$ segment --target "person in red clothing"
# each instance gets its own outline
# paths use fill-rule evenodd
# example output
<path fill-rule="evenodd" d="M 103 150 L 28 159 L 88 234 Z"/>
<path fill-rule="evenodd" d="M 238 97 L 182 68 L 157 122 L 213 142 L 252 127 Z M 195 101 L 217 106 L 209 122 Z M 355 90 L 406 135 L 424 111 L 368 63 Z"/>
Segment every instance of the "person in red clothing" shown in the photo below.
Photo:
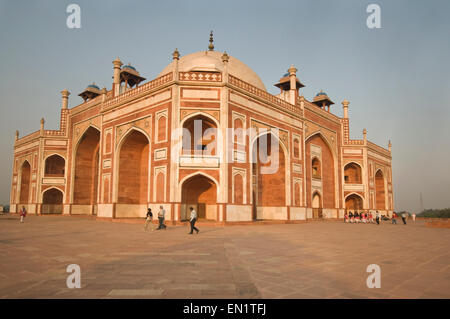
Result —
<path fill-rule="evenodd" d="M 20 216 L 21 216 L 20 222 L 22 223 L 24 222 L 24 218 L 25 218 L 27 213 L 25 207 L 23 206 L 20 212 Z"/>
<path fill-rule="evenodd" d="M 392 217 L 392 224 L 397 224 L 396 221 L 397 215 L 394 211 Z"/>

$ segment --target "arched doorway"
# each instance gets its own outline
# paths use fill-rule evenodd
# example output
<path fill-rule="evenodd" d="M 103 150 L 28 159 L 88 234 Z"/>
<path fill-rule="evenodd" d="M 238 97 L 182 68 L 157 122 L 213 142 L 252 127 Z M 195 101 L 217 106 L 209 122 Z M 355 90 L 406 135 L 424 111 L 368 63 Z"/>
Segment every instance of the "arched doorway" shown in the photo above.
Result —
<path fill-rule="evenodd" d="M 22 204 L 27 204 L 29 203 L 29 199 L 31 175 L 31 167 L 28 161 L 26 161 L 22 164 L 21 171 L 21 175 L 20 194 L 19 203 Z"/>
<path fill-rule="evenodd" d="M 148 185 L 149 173 L 149 140 L 144 134 L 136 130 L 131 130 L 121 143 L 119 153 L 119 159 L 117 204 L 148 204 L 149 200 L 149 189 Z"/>
<path fill-rule="evenodd" d="M 335 171 L 336 166 L 335 165 L 334 154 L 329 144 L 322 134 L 318 133 L 311 136 L 305 141 L 306 169 L 306 195 L 307 207 L 315 208 L 326 211 L 337 208 L 336 204 Z M 315 190 L 320 192 L 321 207 L 313 207 L 312 201 Z"/>
<path fill-rule="evenodd" d="M 182 183 L 181 210 L 181 220 L 188 220 L 190 217 L 190 212 L 189 207 L 193 207 L 197 211 L 199 219 L 217 220 L 217 185 L 213 180 L 203 175 L 199 174 L 191 177 Z"/>
<path fill-rule="evenodd" d="M 65 159 L 62 157 L 58 155 L 55 154 L 50 156 L 45 160 L 45 170 L 44 172 L 45 176 L 52 177 L 64 177 L 65 171 Z"/>
<path fill-rule="evenodd" d="M 215 156 L 217 153 L 217 124 L 211 119 L 202 115 L 197 115 L 185 121 L 183 125 L 183 131 L 182 154 L 185 155 L 194 155 L 199 156 L 206 155 Z"/>
<path fill-rule="evenodd" d="M 264 212 L 265 208 L 276 207 L 286 207 L 286 158 L 285 151 L 281 144 L 275 135 L 271 133 L 260 135 L 253 143 L 252 148 L 252 170 L 253 182 L 252 187 L 253 219 L 271 219 L 271 213 L 265 214 Z"/>
<path fill-rule="evenodd" d="M 376 173 L 375 177 L 376 203 L 376 209 L 380 210 L 384 210 L 386 209 L 385 202 L 385 182 L 383 172 L 379 169 Z"/>
<path fill-rule="evenodd" d="M 53 188 L 49 188 L 51 189 L 47 189 L 43 194 L 43 197 L 41 213 L 44 214 L 61 214 L 63 211 L 63 194 L 59 189 Z"/>
<path fill-rule="evenodd" d="M 355 211 L 355 210 L 359 211 L 363 209 L 363 200 L 359 195 L 355 194 L 350 194 L 352 195 L 347 196 L 345 200 L 345 207 L 347 211 Z"/>
<path fill-rule="evenodd" d="M 322 199 L 319 193 L 317 192 L 315 192 L 312 197 L 312 216 L 314 219 L 318 219 L 323 217 L 322 210 Z"/>
<path fill-rule="evenodd" d="M 99 155 L 100 132 L 98 130 L 91 126 L 86 131 L 81 138 L 76 151 L 75 160 L 74 185 L 73 190 L 73 204 L 77 205 L 77 212 L 85 214 L 95 214 L 97 201 L 98 187 Z"/>
<path fill-rule="evenodd" d="M 362 182 L 362 172 L 361 168 L 358 164 L 351 162 L 353 163 L 348 163 L 344 168 L 344 179 L 345 183 L 352 184 L 361 184 Z"/>

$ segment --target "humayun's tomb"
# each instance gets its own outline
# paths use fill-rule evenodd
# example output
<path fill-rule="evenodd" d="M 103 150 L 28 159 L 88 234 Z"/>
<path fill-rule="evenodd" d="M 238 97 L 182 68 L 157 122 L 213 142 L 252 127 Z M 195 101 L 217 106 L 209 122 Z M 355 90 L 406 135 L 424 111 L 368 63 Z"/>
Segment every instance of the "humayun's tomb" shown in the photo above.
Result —
<path fill-rule="evenodd" d="M 297 75 L 297 69 L 292 65 L 275 85 L 281 92 L 277 95 L 270 94 L 257 74 L 234 56 L 215 51 L 211 38 L 208 50 L 181 56 L 177 49 L 172 54 L 172 61 L 154 80 L 148 81 L 131 65 L 123 65 L 119 58 L 113 61 L 113 82 L 110 90 L 90 84 L 79 95 L 84 102 L 72 108 L 68 108 L 69 90 L 62 90 L 60 130 L 46 130 L 42 118 L 39 130 L 21 138 L 16 130 L 10 203 L 10 210 L 15 213 L 24 205 L 31 214 L 95 215 L 99 218 L 132 218 L 145 216 L 148 206 L 157 212 L 159 205 L 165 206 L 167 220 L 175 223 L 188 219 L 188 206 L 196 207 L 200 219 L 222 222 L 245 222 L 257 220 L 273 220 L 294 221 L 322 218 L 342 218 L 346 210 L 377 210 L 384 214 L 391 214 L 393 209 L 391 142 L 387 149 L 368 141 L 365 129 L 361 140 L 349 139 L 348 100 L 342 101 L 343 118 L 331 113 L 333 102 L 322 90 L 309 101 L 301 93 L 302 83 Z"/>

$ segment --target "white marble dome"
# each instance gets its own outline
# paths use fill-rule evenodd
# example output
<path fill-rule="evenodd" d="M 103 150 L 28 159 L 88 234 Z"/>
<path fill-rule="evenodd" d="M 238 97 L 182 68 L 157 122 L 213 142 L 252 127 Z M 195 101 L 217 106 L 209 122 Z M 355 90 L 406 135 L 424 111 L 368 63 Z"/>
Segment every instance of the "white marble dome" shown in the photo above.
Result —
<path fill-rule="evenodd" d="M 198 52 L 192 53 L 185 56 L 181 56 L 178 63 L 179 71 L 183 72 L 196 71 L 218 71 L 222 72 L 224 65 L 221 58 L 223 54 L 222 52 L 214 51 L 200 51 Z M 228 73 L 262 90 L 267 91 L 265 86 L 258 75 L 249 67 L 239 60 L 231 56 L 229 56 Z M 174 70 L 174 63 L 173 61 L 158 75 L 161 76 Z"/>

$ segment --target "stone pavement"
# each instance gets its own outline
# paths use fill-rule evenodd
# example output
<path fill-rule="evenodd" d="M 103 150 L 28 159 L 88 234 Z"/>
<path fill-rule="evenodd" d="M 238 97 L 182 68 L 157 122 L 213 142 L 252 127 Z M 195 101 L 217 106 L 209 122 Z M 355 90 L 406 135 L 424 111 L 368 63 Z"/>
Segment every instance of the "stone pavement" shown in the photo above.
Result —
<path fill-rule="evenodd" d="M 0 216 L 0 298 L 450 298 L 450 229 L 426 228 L 423 221 L 408 224 L 356 225 L 330 221 L 299 224 L 284 224 L 214 227 L 203 225 L 199 235 L 189 235 L 187 226 L 169 227 L 165 230 L 144 233 L 142 224 L 115 223 L 76 217 L 54 216 L 27 216 L 25 223 L 20 224 L 18 215 Z M 368 264 L 378 264 L 381 268 L 381 289 L 367 289 L 366 280 L 369 275 L 366 271 Z M 68 289 L 66 267 L 70 264 L 78 264 L 81 268 L 81 289 Z"/>

